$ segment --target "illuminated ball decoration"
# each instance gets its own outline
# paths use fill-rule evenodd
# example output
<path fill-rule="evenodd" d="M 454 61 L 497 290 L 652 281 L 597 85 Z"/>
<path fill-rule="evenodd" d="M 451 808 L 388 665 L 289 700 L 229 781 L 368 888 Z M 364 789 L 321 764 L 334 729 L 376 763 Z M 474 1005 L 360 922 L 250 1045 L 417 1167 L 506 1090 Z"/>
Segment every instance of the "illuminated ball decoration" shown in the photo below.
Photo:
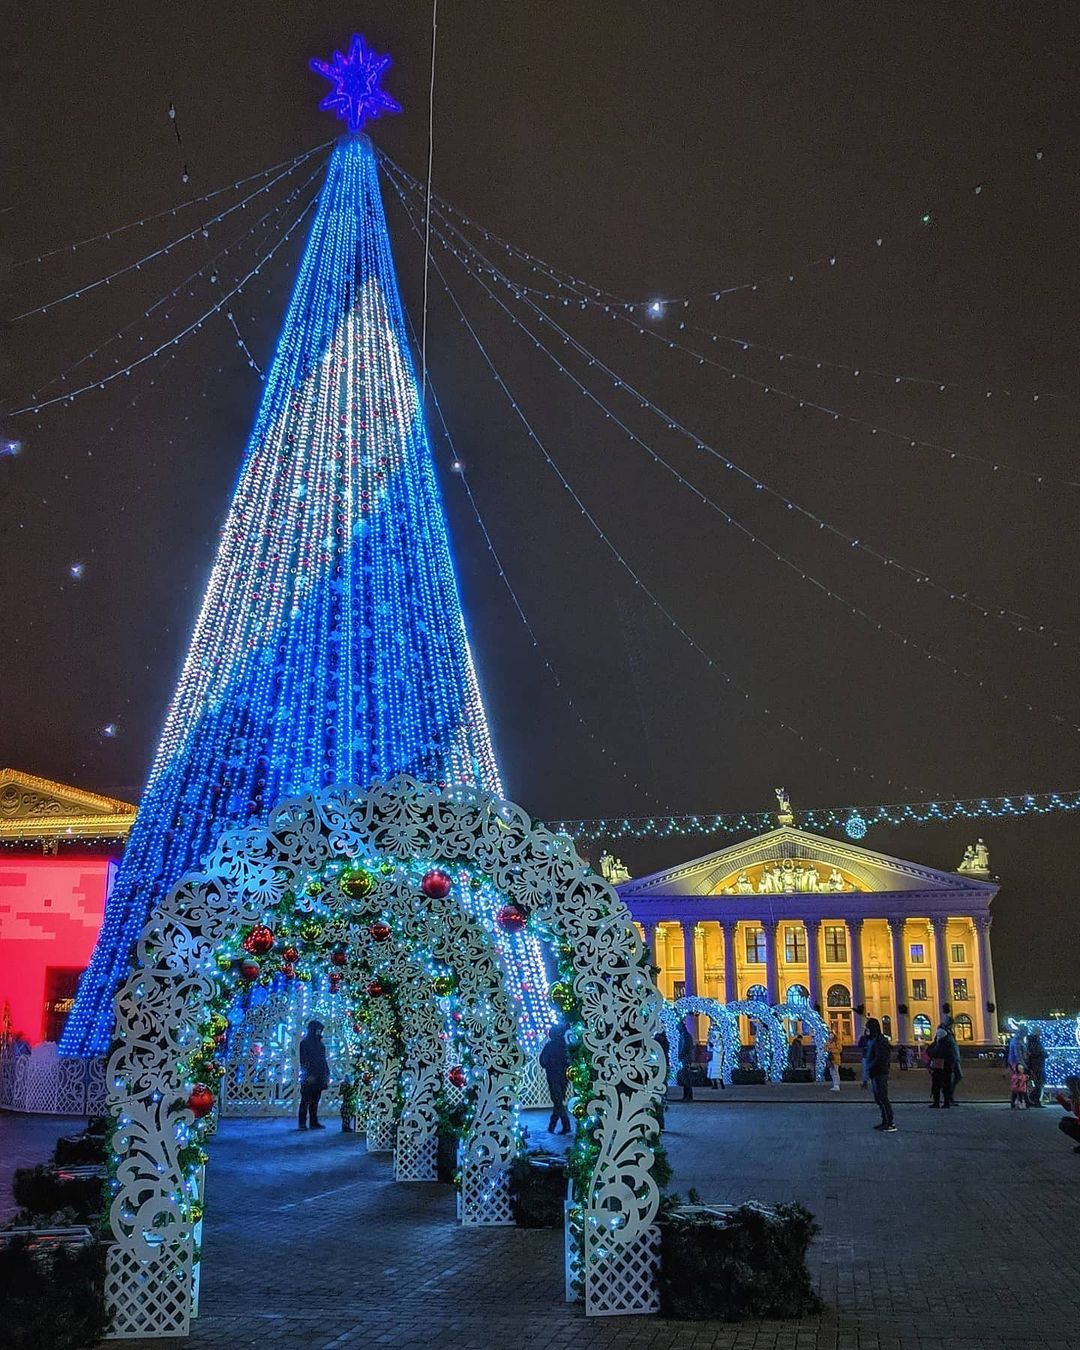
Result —
<path fill-rule="evenodd" d="M 527 922 L 528 916 L 526 911 L 519 905 L 515 903 L 507 903 L 496 913 L 496 921 L 503 930 L 509 933 L 519 932 L 523 930 Z"/>
<path fill-rule="evenodd" d="M 391 929 L 389 925 L 384 922 L 380 921 L 371 925 L 369 929 L 369 933 L 372 940 L 378 943 L 386 942 L 391 936 Z"/>
<path fill-rule="evenodd" d="M 330 960 L 333 965 L 339 967 L 346 965 L 348 958 L 347 953 L 344 949 L 338 948 L 333 951 L 330 956 Z"/>
<path fill-rule="evenodd" d="M 847 819 L 844 825 L 845 834 L 852 840 L 859 840 L 865 837 L 868 827 L 866 821 L 858 811 L 853 811 Z"/>
<path fill-rule="evenodd" d="M 446 997 L 452 994 L 455 988 L 455 983 L 453 977 L 449 975 L 444 974 L 433 977 L 431 983 L 431 987 L 434 994 L 438 997 Z"/>
<path fill-rule="evenodd" d="M 458 1089 L 462 1089 L 466 1086 L 467 1076 L 465 1069 L 461 1066 L 452 1066 L 447 1073 L 447 1079 L 450 1084 Z"/>
<path fill-rule="evenodd" d="M 362 900 L 370 894 L 375 885 L 374 879 L 370 873 L 363 869 L 355 869 L 344 874 L 340 882 L 340 888 L 347 897 L 354 900 Z"/>
<path fill-rule="evenodd" d="M 248 959 L 241 962 L 239 968 L 239 972 L 242 979 L 249 982 L 256 980 L 262 971 L 259 962 L 253 959 Z"/>
<path fill-rule="evenodd" d="M 322 924 L 314 920 L 307 920 L 301 925 L 300 932 L 301 938 L 306 942 L 310 943 L 317 942 L 321 936 L 323 931 Z"/>
<path fill-rule="evenodd" d="M 215 1106 L 215 1094 L 210 1087 L 202 1083 L 197 1083 L 193 1087 L 187 1099 L 186 1105 L 197 1119 L 204 1118 Z"/>
<path fill-rule="evenodd" d="M 551 1002 L 563 1012 L 568 1012 L 574 1006 L 575 996 L 571 985 L 565 981 L 558 981 L 551 986 L 550 993 Z"/>
<path fill-rule="evenodd" d="M 313 898 L 320 896 L 324 888 L 324 885 L 321 879 L 316 878 L 309 882 L 305 890 L 306 895 Z"/>
<path fill-rule="evenodd" d="M 281 968 L 281 974 L 287 981 L 296 977 L 296 970 L 295 965 L 289 962 L 284 962 Z"/>
<path fill-rule="evenodd" d="M 228 953 L 219 953 L 215 958 L 215 963 L 219 969 L 226 972 L 232 969 L 234 962 L 233 956 Z"/>
<path fill-rule="evenodd" d="M 300 953 L 298 949 L 292 945 L 288 945 L 282 953 L 283 959 L 286 963 L 293 964 L 299 959 Z"/>
<path fill-rule="evenodd" d="M 383 997 L 388 995 L 391 991 L 391 986 L 389 982 L 384 980 L 376 979 L 369 982 L 366 987 L 368 995 L 374 997 Z"/>
<path fill-rule="evenodd" d="M 270 951 L 274 943 L 274 935 L 270 928 L 261 924 L 254 926 L 242 943 L 244 950 L 257 956 L 264 955 Z"/>
<path fill-rule="evenodd" d="M 420 884 L 422 892 L 430 899 L 441 900 L 449 894 L 452 887 L 452 879 L 447 873 L 439 869 L 432 869 L 423 876 Z"/>

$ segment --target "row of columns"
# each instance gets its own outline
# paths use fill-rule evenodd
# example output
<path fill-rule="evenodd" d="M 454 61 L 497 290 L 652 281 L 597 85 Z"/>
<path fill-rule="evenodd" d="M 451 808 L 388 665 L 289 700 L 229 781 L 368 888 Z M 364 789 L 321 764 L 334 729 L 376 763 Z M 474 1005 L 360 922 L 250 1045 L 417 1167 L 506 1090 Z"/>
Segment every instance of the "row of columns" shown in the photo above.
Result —
<path fill-rule="evenodd" d="M 989 935 L 990 915 L 973 916 L 975 931 L 974 963 L 978 986 L 976 1036 L 982 1042 L 997 1041 L 997 1018 L 986 1005 L 995 1003 L 994 979 Z M 898 1010 L 910 1000 L 903 917 L 886 918 L 889 928 L 898 1044 L 910 1040 L 909 1017 Z M 939 1004 L 952 1002 L 947 955 L 947 917 L 934 917 L 929 920 L 933 935 L 934 958 L 933 973 Z M 846 921 L 853 1010 L 865 1005 L 862 951 L 862 929 L 866 919 Z M 819 939 L 821 919 L 800 919 L 806 929 L 808 986 L 811 1003 L 824 1004 L 820 980 Z M 766 987 L 770 1004 L 779 1002 L 776 938 L 780 920 L 756 920 L 766 935 Z M 723 1002 L 730 1002 L 739 996 L 734 984 L 736 920 L 721 920 L 724 954 L 723 979 Z M 691 997 L 699 992 L 694 930 L 699 920 L 681 920 L 684 956 L 684 992 Z M 642 924 L 646 943 L 655 963 L 657 922 Z M 856 1032 L 862 1029 L 856 1020 Z"/>

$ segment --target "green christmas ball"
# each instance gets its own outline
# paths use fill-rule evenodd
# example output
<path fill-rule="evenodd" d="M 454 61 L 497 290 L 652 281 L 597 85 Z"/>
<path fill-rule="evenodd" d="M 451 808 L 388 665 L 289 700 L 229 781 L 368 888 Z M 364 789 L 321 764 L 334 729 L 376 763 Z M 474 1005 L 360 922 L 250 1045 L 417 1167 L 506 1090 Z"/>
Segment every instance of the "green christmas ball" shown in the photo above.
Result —
<path fill-rule="evenodd" d="M 233 965 L 234 959 L 229 953 L 219 953 L 215 958 L 215 962 L 219 969 L 223 971 L 227 971 L 231 969 Z"/>
<path fill-rule="evenodd" d="M 305 892 L 308 896 L 315 897 L 321 894 L 324 888 L 324 884 L 320 878 L 314 878 L 307 885 Z"/>
<path fill-rule="evenodd" d="M 565 1012 L 569 1011 L 574 1006 L 575 998 L 572 986 L 567 981 L 558 981 L 551 986 L 549 996 L 551 1001 L 556 1007 Z"/>
<path fill-rule="evenodd" d="M 307 920 L 300 926 L 300 934 L 304 941 L 311 943 L 317 941 L 322 934 L 323 930 L 322 924 L 314 920 Z"/>
<path fill-rule="evenodd" d="M 363 869 L 355 869 L 343 874 L 339 885 L 345 895 L 354 900 L 362 900 L 370 894 L 375 884 L 374 879 L 370 873 Z"/>
<path fill-rule="evenodd" d="M 433 978 L 431 983 L 432 989 L 436 996 L 441 997 L 446 997 L 453 993 L 455 987 L 455 983 L 453 977 L 448 975 L 438 975 Z"/>

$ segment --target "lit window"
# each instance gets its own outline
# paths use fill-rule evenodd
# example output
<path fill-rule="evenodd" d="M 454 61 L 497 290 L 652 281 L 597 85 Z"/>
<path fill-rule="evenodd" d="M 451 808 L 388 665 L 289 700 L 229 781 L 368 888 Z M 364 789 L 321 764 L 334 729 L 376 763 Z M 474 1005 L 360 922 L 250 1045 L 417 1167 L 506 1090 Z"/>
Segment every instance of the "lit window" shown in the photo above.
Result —
<path fill-rule="evenodd" d="M 746 960 L 748 964 L 766 964 L 766 937 L 764 929 L 749 927 L 745 931 L 746 953 Z"/>
<path fill-rule="evenodd" d="M 966 1001 L 969 999 L 967 978 L 954 978 L 952 981 L 953 1001 Z"/>
<path fill-rule="evenodd" d="M 912 943 L 909 947 L 910 960 L 912 964 L 924 964 L 926 959 L 925 954 L 925 945 L 921 943 Z"/>
<path fill-rule="evenodd" d="M 768 991 L 765 986 L 758 984 L 754 984 L 749 987 L 745 996 L 749 1000 L 768 1003 L 769 999 Z"/>
<path fill-rule="evenodd" d="M 964 943 L 952 943 L 950 950 L 950 959 L 953 964 L 962 964 L 966 962 L 966 949 Z"/>
<path fill-rule="evenodd" d="M 824 930 L 825 956 L 826 962 L 833 963 L 846 963 L 848 958 L 847 951 L 847 939 L 846 928 L 842 925 L 826 925 Z"/>
<path fill-rule="evenodd" d="M 926 1001 L 927 997 L 927 980 L 924 978 L 915 978 L 912 982 L 912 997 L 913 1001 Z"/>
<path fill-rule="evenodd" d="M 806 963 L 807 957 L 807 950 L 805 932 L 801 927 L 784 927 L 784 942 L 785 962 L 790 963 Z"/>
<path fill-rule="evenodd" d="M 955 1019 L 954 1026 L 954 1033 L 957 1040 L 970 1042 L 974 1039 L 973 1034 L 973 1027 L 970 1017 L 966 1014 L 961 1014 Z"/>
<path fill-rule="evenodd" d="M 915 1016 L 913 1020 L 913 1027 L 916 1038 L 922 1038 L 929 1039 L 931 1035 L 931 1022 L 927 1015 L 920 1013 Z"/>
<path fill-rule="evenodd" d="M 834 984 L 828 988 L 826 999 L 828 1008 L 851 1008 L 851 995 L 849 989 L 841 984 Z"/>

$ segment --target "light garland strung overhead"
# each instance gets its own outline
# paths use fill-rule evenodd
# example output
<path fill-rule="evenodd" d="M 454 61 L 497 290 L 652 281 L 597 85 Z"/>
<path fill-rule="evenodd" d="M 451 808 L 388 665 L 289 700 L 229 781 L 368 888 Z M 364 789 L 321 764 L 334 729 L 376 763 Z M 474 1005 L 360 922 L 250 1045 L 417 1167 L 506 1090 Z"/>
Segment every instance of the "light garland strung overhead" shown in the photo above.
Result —
<path fill-rule="evenodd" d="M 798 811 L 799 825 L 815 830 L 842 829 L 852 840 L 862 839 L 873 825 L 897 826 L 962 821 L 1009 819 L 1080 811 L 1080 790 L 1065 792 L 1028 793 L 1005 796 L 968 798 L 940 798 L 936 800 L 873 806 L 848 806 L 816 808 Z M 774 827 L 776 814 L 766 811 L 705 814 L 672 813 L 667 815 L 595 817 L 551 822 L 551 828 L 579 839 L 662 839 L 760 832 Z"/>

